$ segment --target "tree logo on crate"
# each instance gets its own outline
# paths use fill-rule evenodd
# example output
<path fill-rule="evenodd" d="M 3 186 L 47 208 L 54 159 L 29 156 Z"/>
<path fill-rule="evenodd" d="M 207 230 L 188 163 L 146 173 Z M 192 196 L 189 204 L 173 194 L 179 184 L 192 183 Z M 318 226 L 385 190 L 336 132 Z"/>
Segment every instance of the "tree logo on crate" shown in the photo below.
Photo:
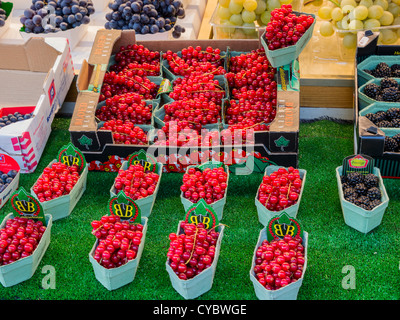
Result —
<path fill-rule="evenodd" d="M 117 196 L 111 198 L 109 202 L 109 209 L 111 214 L 119 216 L 122 220 L 126 220 L 130 222 L 128 223 L 133 223 L 137 221 L 141 222 L 141 212 L 140 208 L 134 200 L 126 195 L 124 191 L 120 191 Z"/>
<path fill-rule="evenodd" d="M 191 206 L 186 212 L 184 221 L 188 223 L 192 223 L 198 225 L 196 224 L 202 223 L 206 229 L 210 229 L 214 228 L 219 225 L 218 218 L 214 210 L 211 206 L 206 203 L 204 199 L 200 199 L 197 203 Z"/>
<path fill-rule="evenodd" d="M 59 152 L 58 155 L 58 161 L 65 164 L 69 166 L 76 165 L 81 173 L 83 170 L 86 166 L 86 162 L 85 158 L 81 152 L 80 150 L 75 147 L 74 147 L 72 143 L 70 143 L 67 145 L 62 147 Z"/>
<path fill-rule="evenodd" d="M 281 215 L 273 217 L 269 222 L 266 227 L 267 235 L 267 240 L 269 241 L 279 239 L 283 239 L 285 235 L 290 235 L 294 237 L 297 236 L 303 237 L 303 232 L 300 223 L 296 219 L 292 218 L 284 212 Z"/>
<path fill-rule="evenodd" d="M 142 149 L 141 150 L 132 154 L 131 155 L 128 159 L 128 163 L 129 167 L 131 165 L 140 164 L 144 167 L 144 171 L 157 172 L 157 160 L 152 156 L 147 153 Z"/>
<path fill-rule="evenodd" d="M 276 140 L 274 140 L 274 142 L 276 146 L 276 147 L 280 147 L 282 152 L 284 151 L 284 148 L 288 146 L 290 142 L 291 141 L 282 136 L 281 136 Z"/>
<path fill-rule="evenodd" d="M 89 150 L 89 148 L 92 144 L 93 143 L 93 139 L 91 139 L 85 135 L 83 134 L 77 141 L 88 150 Z"/>
<path fill-rule="evenodd" d="M 12 195 L 10 201 L 13 208 L 16 213 L 22 217 L 28 218 L 32 218 L 40 220 L 45 224 L 45 220 L 44 213 L 43 209 L 39 201 L 34 197 L 28 193 L 27 194 L 26 190 L 22 187 L 15 191 Z"/>

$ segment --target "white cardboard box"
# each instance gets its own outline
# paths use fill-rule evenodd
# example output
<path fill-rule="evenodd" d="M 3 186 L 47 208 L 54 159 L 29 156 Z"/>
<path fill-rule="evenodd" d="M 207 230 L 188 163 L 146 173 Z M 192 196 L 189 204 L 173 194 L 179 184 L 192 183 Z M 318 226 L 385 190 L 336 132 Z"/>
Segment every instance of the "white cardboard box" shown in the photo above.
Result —
<path fill-rule="evenodd" d="M 29 106 L 34 107 L 33 118 L 11 124 L 0 129 L 0 151 L 14 158 L 18 163 L 21 169 L 21 173 L 32 173 L 36 168 L 51 131 L 51 125 L 55 114 L 63 103 L 74 77 L 74 69 L 69 44 L 65 38 L 58 38 L 46 39 L 38 37 L 26 41 L 8 42 L 4 41 L 0 42 L 0 100 L 0 108 Z"/>

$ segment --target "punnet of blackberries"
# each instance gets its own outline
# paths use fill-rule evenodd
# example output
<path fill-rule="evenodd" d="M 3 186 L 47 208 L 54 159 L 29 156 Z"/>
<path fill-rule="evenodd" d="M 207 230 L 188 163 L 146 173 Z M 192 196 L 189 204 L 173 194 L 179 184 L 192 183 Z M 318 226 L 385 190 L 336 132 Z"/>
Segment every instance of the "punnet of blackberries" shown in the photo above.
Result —
<path fill-rule="evenodd" d="M 382 202 L 382 193 L 379 186 L 379 177 L 372 173 L 365 174 L 358 172 L 351 172 L 344 176 L 341 176 L 341 180 L 344 199 L 352 203 L 361 208 L 369 211 L 380 205 Z"/>
<path fill-rule="evenodd" d="M 382 110 L 365 114 L 365 117 L 371 121 L 374 125 L 380 128 L 400 128 L 400 107 L 394 107 L 386 110 Z"/>
<path fill-rule="evenodd" d="M 19 112 L 14 112 L 16 113 L 11 113 L 7 115 L 0 117 L 0 129 L 4 127 L 13 123 L 14 123 L 25 120 L 30 119 L 33 117 L 33 113 L 22 114 Z"/>
<path fill-rule="evenodd" d="M 386 63 L 385 62 L 381 62 L 377 64 L 375 68 L 371 69 L 364 69 L 363 71 L 371 75 L 376 78 L 382 78 L 387 77 L 400 78 L 400 64 L 396 63 L 390 66 Z"/>
<path fill-rule="evenodd" d="M 400 102 L 400 90 L 399 83 L 394 78 L 390 77 L 383 77 L 379 82 L 379 84 L 375 83 L 368 83 L 364 86 L 363 93 L 370 98 L 377 101 L 392 102 Z"/>

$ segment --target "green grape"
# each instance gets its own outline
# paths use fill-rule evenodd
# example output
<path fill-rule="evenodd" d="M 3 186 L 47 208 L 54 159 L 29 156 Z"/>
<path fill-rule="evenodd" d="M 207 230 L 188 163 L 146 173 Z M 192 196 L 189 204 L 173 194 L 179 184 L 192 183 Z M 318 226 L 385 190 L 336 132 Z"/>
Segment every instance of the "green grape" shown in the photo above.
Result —
<path fill-rule="evenodd" d="M 354 14 L 354 18 L 357 20 L 365 20 L 368 16 L 368 14 L 369 12 L 367 7 L 362 5 L 359 5 L 353 10 Z"/>
<path fill-rule="evenodd" d="M 356 34 L 348 33 L 343 38 L 343 44 L 345 48 L 350 49 L 355 49 L 357 44 L 357 36 Z"/>
<path fill-rule="evenodd" d="M 353 11 L 355 7 L 350 5 L 344 5 L 346 6 L 342 7 L 342 11 L 344 15 L 346 15 Z"/>
<path fill-rule="evenodd" d="M 232 39 L 241 39 L 246 38 L 246 35 L 245 34 L 241 29 L 237 28 L 236 29 L 233 33 L 234 34 L 231 34 Z"/>
<path fill-rule="evenodd" d="M 290 4 L 294 1 L 292 0 L 280 0 L 281 5 L 282 4 L 286 4 L 284 5 L 289 4 Z"/>
<path fill-rule="evenodd" d="M 332 7 L 324 6 L 323 6 L 318 10 L 318 15 L 321 19 L 325 19 L 326 20 L 331 19 L 331 17 Z"/>
<path fill-rule="evenodd" d="M 394 17 L 397 17 L 399 15 L 400 11 L 400 6 L 392 2 L 391 3 L 390 2 L 387 10 L 392 13 Z"/>
<path fill-rule="evenodd" d="M 231 15 L 230 19 L 229 19 L 231 23 L 237 26 L 241 26 L 243 23 L 242 17 L 241 14 L 235 14 Z"/>
<path fill-rule="evenodd" d="M 362 21 L 358 20 L 352 20 L 351 22 L 350 20 L 349 26 L 349 30 L 354 31 L 358 30 L 362 30 L 364 26 Z"/>
<path fill-rule="evenodd" d="M 245 0 L 230 0 L 237 4 L 239 4 L 243 5 L 244 1 Z"/>
<path fill-rule="evenodd" d="M 255 24 L 254 22 L 250 23 L 243 23 L 242 28 L 243 26 L 243 32 L 247 35 L 254 35 L 256 33 Z"/>
<path fill-rule="evenodd" d="M 257 6 L 255 10 L 254 10 L 256 14 L 260 15 L 267 9 L 267 5 L 265 0 L 257 0 Z"/>
<path fill-rule="evenodd" d="M 342 24 L 342 20 L 338 21 L 336 21 L 335 25 L 337 29 L 342 30 L 344 30 Z M 343 34 L 341 32 L 338 34 Z"/>
<path fill-rule="evenodd" d="M 271 12 L 269 11 L 265 11 L 265 12 L 261 14 L 260 18 L 261 22 L 265 25 L 267 25 L 270 20 L 271 16 Z"/>
<path fill-rule="evenodd" d="M 339 21 L 343 19 L 343 13 L 341 9 L 342 8 L 335 7 L 334 9 L 333 7 L 331 14 L 331 18 L 335 21 Z"/>
<path fill-rule="evenodd" d="M 256 19 L 256 15 L 254 11 L 249 11 L 245 9 L 244 9 L 241 14 L 241 16 L 243 20 L 243 22 L 250 23 L 255 21 Z"/>
<path fill-rule="evenodd" d="M 248 10 L 249 11 L 255 11 L 255 10 L 257 7 L 257 1 L 255 0 L 245 0 L 243 4 L 244 9 Z"/>
<path fill-rule="evenodd" d="M 392 44 L 396 42 L 398 38 L 397 35 L 397 33 L 390 29 L 382 29 L 381 31 L 380 29 L 380 34 L 378 40 L 378 42 L 383 43 L 381 44 L 387 45 Z"/>
<path fill-rule="evenodd" d="M 400 38 L 400 29 L 399 27 L 396 31 L 397 37 Z"/>
<path fill-rule="evenodd" d="M 393 14 L 392 13 L 388 11 L 384 11 L 384 12 L 380 19 L 379 20 L 382 26 L 388 26 L 392 24 L 394 20 Z"/>
<path fill-rule="evenodd" d="M 375 19 L 380 19 L 382 17 L 384 10 L 381 6 L 377 5 L 372 5 L 372 6 L 368 8 L 369 13 L 368 14 L 368 18 Z"/>
<path fill-rule="evenodd" d="M 235 29 L 233 24 L 228 20 L 229 21 L 226 21 L 220 24 L 222 25 L 221 30 L 221 31 L 228 34 L 233 33 Z"/>
<path fill-rule="evenodd" d="M 271 11 L 277 8 L 280 8 L 281 6 L 281 4 L 279 0 L 267 0 L 267 5 L 268 11 Z"/>
<path fill-rule="evenodd" d="M 321 36 L 328 37 L 334 34 L 334 30 L 331 22 L 327 21 L 322 21 L 320 25 L 320 29 L 319 29 Z"/>
<path fill-rule="evenodd" d="M 241 13 L 243 9 L 243 5 L 241 4 L 235 3 L 234 0 L 231 0 L 229 6 L 229 10 L 230 10 L 232 14 L 237 14 Z"/>
<path fill-rule="evenodd" d="M 341 25 L 342 29 L 347 30 L 349 29 L 349 24 L 351 20 L 348 17 L 344 17 L 341 21 Z"/>
<path fill-rule="evenodd" d="M 396 4 L 399 5 L 400 5 L 400 0 L 392 0 L 391 2 Z"/>
<path fill-rule="evenodd" d="M 399 16 L 395 18 L 394 19 L 393 24 L 392 25 L 396 26 L 400 25 L 400 16 Z"/>
<path fill-rule="evenodd" d="M 230 8 L 226 8 L 221 6 L 218 9 L 218 16 L 223 20 L 227 20 L 231 17 L 231 13 L 229 9 Z"/>
<path fill-rule="evenodd" d="M 375 19 L 368 19 L 364 21 L 364 27 L 366 30 L 370 30 L 374 31 L 381 26 L 379 20 Z"/>
<path fill-rule="evenodd" d="M 229 6 L 230 0 L 219 0 L 219 5 L 223 7 L 228 8 Z"/>
<path fill-rule="evenodd" d="M 374 3 L 374 5 L 378 5 L 382 7 L 385 10 L 387 10 L 389 4 L 387 0 L 375 0 Z"/>
<path fill-rule="evenodd" d="M 342 0 L 340 3 L 341 8 L 342 8 L 347 5 L 351 5 L 351 6 L 355 7 L 357 6 L 357 2 L 354 0 Z"/>
<path fill-rule="evenodd" d="M 368 8 L 373 5 L 373 0 L 361 0 L 359 3 L 359 5 L 362 5 Z"/>

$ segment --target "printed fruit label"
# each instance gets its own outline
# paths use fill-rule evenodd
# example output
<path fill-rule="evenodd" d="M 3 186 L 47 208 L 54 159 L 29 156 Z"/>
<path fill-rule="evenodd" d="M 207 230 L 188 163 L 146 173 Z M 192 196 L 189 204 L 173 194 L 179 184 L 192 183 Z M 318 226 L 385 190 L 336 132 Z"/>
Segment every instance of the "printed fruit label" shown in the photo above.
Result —
<path fill-rule="evenodd" d="M 200 199 L 200 200 L 189 208 L 186 213 L 184 221 L 188 223 L 192 223 L 196 225 L 203 222 L 205 229 L 212 229 L 219 225 L 218 218 L 214 210 L 211 206 L 206 203 L 204 199 Z"/>
<path fill-rule="evenodd" d="M 10 201 L 13 209 L 20 217 L 41 220 L 44 226 L 46 222 L 43 209 L 39 201 L 31 195 L 22 187 L 21 187 L 12 194 Z"/>
<path fill-rule="evenodd" d="M 370 157 L 365 155 L 361 155 L 357 154 L 358 155 L 354 155 L 346 157 L 343 161 L 343 175 L 345 176 L 350 172 L 356 171 L 364 174 L 373 173 L 374 163 L 374 159 Z"/>
<path fill-rule="evenodd" d="M 124 191 L 120 191 L 117 196 L 111 198 L 109 202 L 109 209 L 111 214 L 119 216 L 122 220 L 126 220 L 130 223 L 141 223 L 141 212 L 140 208 L 134 200 L 126 195 Z"/>
<path fill-rule="evenodd" d="M 0 171 L 4 172 L 2 173 L 7 173 L 11 170 L 13 170 L 20 171 L 20 167 L 15 159 L 8 155 L 4 154 L 0 154 Z"/>
<path fill-rule="evenodd" d="M 68 166 L 77 165 L 79 169 L 80 172 L 82 172 L 86 166 L 86 161 L 84 156 L 79 149 L 75 147 L 72 143 L 67 144 L 69 145 L 64 146 L 59 150 L 58 157 L 58 161 Z"/>
<path fill-rule="evenodd" d="M 301 226 L 299 222 L 295 219 L 289 216 L 284 212 L 281 215 L 273 217 L 268 223 L 266 227 L 267 235 L 267 240 L 270 241 L 278 239 L 283 239 L 286 235 L 290 235 L 294 237 L 297 236 L 303 237 L 303 231 Z"/>
<path fill-rule="evenodd" d="M 139 151 L 132 154 L 131 155 L 128 159 L 128 165 L 131 166 L 129 165 L 141 164 L 144 168 L 145 172 L 149 171 L 152 172 L 157 172 L 157 168 L 158 168 L 157 164 L 157 160 L 155 158 L 148 154 L 143 150 L 143 149 Z"/>

